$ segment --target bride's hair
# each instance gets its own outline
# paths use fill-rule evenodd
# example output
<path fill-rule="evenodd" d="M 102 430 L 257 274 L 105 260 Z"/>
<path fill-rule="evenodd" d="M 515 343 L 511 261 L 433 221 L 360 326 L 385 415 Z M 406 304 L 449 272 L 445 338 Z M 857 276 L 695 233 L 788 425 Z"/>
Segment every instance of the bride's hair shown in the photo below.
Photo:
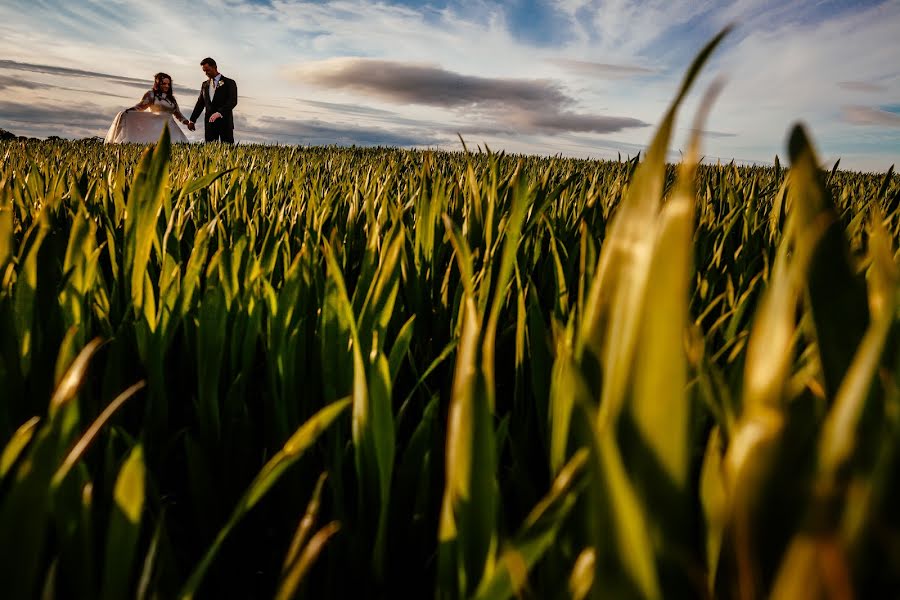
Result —
<path fill-rule="evenodd" d="M 154 82 L 152 90 L 155 97 L 165 96 L 171 102 L 175 103 L 175 99 L 173 93 L 174 86 L 172 82 L 172 78 L 167 74 L 159 71 L 154 77 Z M 170 85 L 168 92 L 164 94 L 161 89 L 162 83 L 164 79 L 169 79 Z"/>

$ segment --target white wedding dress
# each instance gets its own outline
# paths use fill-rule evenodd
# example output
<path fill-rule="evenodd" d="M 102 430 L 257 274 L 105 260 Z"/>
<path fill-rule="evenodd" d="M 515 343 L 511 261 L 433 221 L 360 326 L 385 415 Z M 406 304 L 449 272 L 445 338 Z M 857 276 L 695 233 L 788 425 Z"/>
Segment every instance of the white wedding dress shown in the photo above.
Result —
<path fill-rule="evenodd" d="M 105 143 L 153 143 L 157 142 L 164 126 L 168 126 L 172 143 L 187 143 L 188 139 L 176 123 L 175 119 L 184 124 L 189 123 L 181 113 L 176 102 L 162 95 L 157 95 L 151 90 L 146 93 L 139 104 L 117 114 L 105 138 Z"/>

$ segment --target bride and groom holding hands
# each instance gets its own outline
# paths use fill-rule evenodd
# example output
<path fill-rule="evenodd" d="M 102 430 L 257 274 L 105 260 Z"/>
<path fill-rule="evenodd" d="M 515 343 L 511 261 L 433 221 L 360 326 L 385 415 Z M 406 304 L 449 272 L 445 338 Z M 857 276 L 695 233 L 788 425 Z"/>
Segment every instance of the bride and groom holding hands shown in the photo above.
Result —
<path fill-rule="evenodd" d="M 204 127 L 206 142 L 219 141 L 233 144 L 233 110 L 239 100 L 235 81 L 224 76 L 218 71 L 216 60 L 205 57 L 200 63 L 207 80 L 202 83 L 199 96 L 189 119 L 183 116 L 173 94 L 172 78 L 163 72 L 155 75 L 152 89 L 146 92 L 138 104 L 117 114 L 105 138 L 105 143 L 155 143 L 164 127 L 168 127 L 172 142 L 188 142 L 187 137 L 176 123 L 176 119 L 191 131 L 195 131 L 195 123 L 201 112 L 205 111 Z"/>

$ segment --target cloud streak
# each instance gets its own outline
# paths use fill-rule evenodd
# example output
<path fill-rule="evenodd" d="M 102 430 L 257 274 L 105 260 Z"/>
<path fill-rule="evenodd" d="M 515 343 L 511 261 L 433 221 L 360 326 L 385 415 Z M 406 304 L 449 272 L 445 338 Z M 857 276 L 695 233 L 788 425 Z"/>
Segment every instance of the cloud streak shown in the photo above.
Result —
<path fill-rule="evenodd" d="M 42 137 L 54 135 L 62 137 L 77 138 L 99 135 L 109 128 L 112 118 L 96 105 L 85 104 L 80 108 L 0 101 L 0 126 L 17 134 Z"/>
<path fill-rule="evenodd" d="M 737 133 L 715 131 L 707 130 L 700 130 L 699 132 L 702 136 L 710 138 L 732 138 L 737 136 Z M 696 133 L 699 131 L 692 128 L 690 133 Z"/>
<path fill-rule="evenodd" d="M 864 106 L 852 105 L 843 107 L 842 112 L 842 117 L 845 122 L 855 125 L 867 126 L 900 127 L 900 114 L 877 108 Z"/>
<path fill-rule="evenodd" d="M 0 75 L 0 91 L 8 88 L 31 89 L 38 89 L 42 87 L 41 84 L 15 77 L 3 75 Z"/>
<path fill-rule="evenodd" d="M 626 117 L 612 117 L 581 114 L 567 111 L 546 113 L 535 111 L 521 111 L 523 112 L 510 114 L 508 118 L 511 123 L 518 125 L 520 130 L 537 133 L 579 132 L 584 133 L 609 133 L 621 131 L 628 128 L 643 127 L 649 125 L 637 119 Z"/>
<path fill-rule="evenodd" d="M 577 113 L 571 109 L 576 103 L 553 81 L 540 79 L 492 78 L 460 74 L 437 66 L 393 61 L 345 57 L 316 62 L 297 68 L 294 75 L 301 81 L 330 89 L 347 90 L 392 103 L 425 105 L 466 112 L 493 121 L 500 121 L 518 130 L 530 133 L 577 132 L 609 133 L 642 126 L 647 124 L 632 117 L 604 116 Z"/>
<path fill-rule="evenodd" d="M 115 75 L 93 71 L 48 65 L 26 63 L 9 60 L 0 60 L 0 69 L 20 71 L 70 77 L 74 77 L 105 80 L 106 81 L 126 85 L 143 87 L 147 86 L 147 80 Z"/>
<path fill-rule="evenodd" d="M 872 93 L 886 92 L 887 88 L 885 86 L 867 82 L 855 81 L 844 81 L 838 83 L 838 87 L 845 90 Z"/>
<path fill-rule="evenodd" d="M 56 88 L 62 90 L 91 93 L 121 98 L 127 97 L 100 89 L 101 85 L 112 83 L 138 89 L 145 90 L 152 88 L 153 82 L 152 77 L 144 79 L 122 76 L 100 72 L 56 66 L 19 62 L 8 60 L 0 60 L 0 70 L 4 70 L 25 73 L 45 75 L 62 78 L 72 78 L 98 87 L 92 90 L 74 89 L 69 87 L 37 82 L 12 76 L 0 75 L 0 89 L 7 87 L 18 87 L 28 89 Z M 176 95 L 187 96 L 199 93 L 199 86 L 197 92 L 176 84 L 174 91 Z M 134 100 L 140 99 L 139 94 Z"/>
<path fill-rule="evenodd" d="M 567 104 L 572 101 L 553 82 L 541 80 L 500 79 L 463 75 L 434 66 L 363 58 L 335 58 L 303 66 L 297 69 L 297 75 L 301 80 L 325 87 L 354 90 L 392 102 L 407 104 L 423 104 L 448 108 L 484 105 L 512 106 L 525 109 L 536 109 Z"/>
<path fill-rule="evenodd" d="M 272 117 L 262 117 L 254 120 L 236 123 L 243 140 L 254 142 L 276 141 L 286 143 L 314 145 L 398 146 L 403 147 L 438 145 L 445 140 L 429 132 L 414 130 L 407 132 L 400 132 L 379 128 L 370 128 L 354 126 L 343 126 L 323 123 L 313 120 L 302 120 Z"/>
<path fill-rule="evenodd" d="M 655 69 L 633 65 L 622 65 L 571 59 L 550 59 L 552 64 L 577 74 L 594 78 L 618 80 L 653 75 L 659 72 Z"/>

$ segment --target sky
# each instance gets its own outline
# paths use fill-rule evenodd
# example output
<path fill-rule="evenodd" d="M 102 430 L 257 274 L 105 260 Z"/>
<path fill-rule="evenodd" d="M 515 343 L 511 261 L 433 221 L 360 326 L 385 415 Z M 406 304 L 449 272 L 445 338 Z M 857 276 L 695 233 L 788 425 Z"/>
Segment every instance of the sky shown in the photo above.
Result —
<path fill-rule="evenodd" d="M 137 103 L 159 70 L 171 75 L 182 112 L 189 117 L 204 77 L 199 60 L 213 56 L 223 74 L 237 81 L 240 101 L 235 111 L 235 137 L 239 142 L 314 145 L 380 145 L 461 150 L 460 135 L 468 147 L 547 156 L 557 155 L 600 159 L 633 156 L 648 144 L 692 59 L 708 40 L 729 23 L 736 26 L 708 63 L 681 111 L 670 154 L 675 161 L 686 142 L 704 90 L 721 78 L 725 83 L 702 130 L 705 162 L 771 163 L 778 154 L 784 161 L 787 132 L 798 121 L 807 124 L 824 165 L 841 158 L 841 168 L 882 172 L 900 161 L 900 0 L 875 1 L 663 0 L 430 0 L 191 0 L 1 0 L 0 5 L 0 127 L 20 135 L 76 138 L 105 135 L 117 112 Z M 193 142 L 202 139 L 201 129 L 187 135 Z"/>

